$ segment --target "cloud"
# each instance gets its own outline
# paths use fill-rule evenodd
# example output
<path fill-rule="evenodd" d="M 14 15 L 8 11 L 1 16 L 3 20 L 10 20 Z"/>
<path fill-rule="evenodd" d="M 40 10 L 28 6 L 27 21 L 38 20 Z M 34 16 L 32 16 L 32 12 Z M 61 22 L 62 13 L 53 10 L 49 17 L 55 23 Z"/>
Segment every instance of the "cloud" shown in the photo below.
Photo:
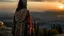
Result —
<path fill-rule="evenodd" d="M 30 1 L 61 1 L 59 0 L 27 0 Z"/>
<path fill-rule="evenodd" d="M 27 0 L 30 1 L 43 1 L 41 0 Z"/>
<path fill-rule="evenodd" d="M 0 0 L 0 2 L 15 2 L 17 0 Z"/>

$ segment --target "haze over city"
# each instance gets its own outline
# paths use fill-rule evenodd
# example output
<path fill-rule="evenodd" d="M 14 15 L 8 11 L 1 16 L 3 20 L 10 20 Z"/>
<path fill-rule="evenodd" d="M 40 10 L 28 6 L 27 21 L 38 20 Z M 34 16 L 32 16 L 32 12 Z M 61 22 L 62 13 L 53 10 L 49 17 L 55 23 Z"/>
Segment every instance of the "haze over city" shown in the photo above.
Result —
<path fill-rule="evenodd" d="M 57 30 L 56 30 L 59 24 L 61 24 L 61 27 L 64 34 L 64 1 L 63 0 L 27 0 L 27 10 L 29 10 L 29 14 L 30 16 L 27 17 L 32 17 L 30 18 L 32 21 L 31 21 L 33 25 L 36 25 L 36 28 L 39 28 L 39 31 L 41 33 L 42 36 L 43 32 L 41 33 L 42 30 L 45 30 L 45 29 L 48 30 L 45 32 L 48 33 L 50 30 L 54 30 L 54 35 L 57 32 Z M 6 25 L 6 26 L 11 28 L 13 26 L 14 15 L 17 8 L 18 7 L 18 2 L 19 2 L 19 0 L 0 0 L 0 21 L 4 22 L 4 25 Z M 21 17 L 27 16 L 24 13 L 26 12 L 23 13 L 25 15 Z M 19 19 L 23 20 L 20 17 Z M 23 26 L 23 28 L 26 28 Z M 59 31 L 58 31 L 58 34 L 59 34 Z M 28 15 L 27 13 L 28 13 L 28 12 L 26 13 Z M 20 13 L 19 15 L 21 15 Z M 35 26 L 34 27 L 35 28 Z M 54 27 L 56 27 L 54 28 Z M 22 10 L 21 10 L 22 11 Z M 16 16 L 17 17 L 17 16 Z M 18 19 L 18 18 L 17 19 Z M 26 18 L 27 19 L 27 18 Z M 31 18 L 32 18 L 32 19 Z M 20 21 L 21 22 L 21 21 Z M 24 22 L 23 22 L 24 23 Z M 22 26 L 22 25 L 21 25 Z M 52 26 L 53 25 L 53 26 Z M 44 28 L 44 29 L 43 28 Z M 58 28 L 59 29 L 59 28 Z M 38 30 L 37 30 L 38 31 Z M 45 34 L 44 34 L 45 35 Z M 51 34 L 50 35 L 51 35 Z"/>

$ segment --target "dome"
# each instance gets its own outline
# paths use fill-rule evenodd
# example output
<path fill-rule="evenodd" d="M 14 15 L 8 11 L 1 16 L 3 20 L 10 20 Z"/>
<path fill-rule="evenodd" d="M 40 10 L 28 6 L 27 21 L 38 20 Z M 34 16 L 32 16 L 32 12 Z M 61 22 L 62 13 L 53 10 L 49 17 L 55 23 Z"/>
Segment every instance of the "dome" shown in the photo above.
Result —
<path fill-rule="evenodd" d="M 1 21 L 0 20 L 0 25 L 4 25 L 5 24 Z"/>

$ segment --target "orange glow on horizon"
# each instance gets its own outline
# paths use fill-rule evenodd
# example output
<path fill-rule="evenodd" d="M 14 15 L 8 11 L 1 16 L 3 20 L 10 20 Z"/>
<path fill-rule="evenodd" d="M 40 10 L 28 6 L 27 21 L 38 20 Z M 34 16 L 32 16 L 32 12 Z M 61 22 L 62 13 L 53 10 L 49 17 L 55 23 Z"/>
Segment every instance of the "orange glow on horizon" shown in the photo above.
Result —
<path fill-rule="evenodd" d="M 58 5 L 62 3 L 54 2 L 27 2 L 27 9 L 30 10 L 39 11 L 52 10 L 59 10 L 64 9 L 63 3 L 62 5 Z M 0 1 L 0 9 L 3 9 L 1 10 L 6 9 L 4 10 L 8 9 L 7 10 L 11 9 L 10 10 L 18 8 L 17 7 L 18 2 L 11 2 L 13 3 L 8 2 L 4 3 L 6 2 L 1 3 Z"/>
<path fill-rule="evenodd" d="M 27 5 L 28 3 L 27 8 L 30 10 L 41 11 L 42 11 L 45 10 L 43 11 L 48 10 L 61 10 L 62 9 L 63 11 L 63 7 L 64 8 L 62 3 L 56 2 L 28 2 Z"/>
<path fill-rule="evenodd" d="M 58 7 L 58 9 L 63 10 L 64 9 L 64 5 L 63 4 L 59 4 Z"/>

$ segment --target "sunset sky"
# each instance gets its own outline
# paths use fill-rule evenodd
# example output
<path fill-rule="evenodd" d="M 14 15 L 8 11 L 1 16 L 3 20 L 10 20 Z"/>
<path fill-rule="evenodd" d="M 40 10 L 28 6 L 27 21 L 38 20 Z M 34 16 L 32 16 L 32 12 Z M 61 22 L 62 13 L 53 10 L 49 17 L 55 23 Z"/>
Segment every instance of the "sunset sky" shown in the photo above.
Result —
<path fill-rule="evenodd" d="M 63 4 L 59 2 L 61 0 L 37 0 L 39 1 L 33 0 L 28 0 L 27 4 L 27 8 L 32 11 L 39 11 L 52 10 L 60 10 L 58 9 L 62 10 L 61 9 L 63 10 L 64 8 L 64 4 Z M 10 11 L 13 10 L 13 12 L 16 8 L 18 3 L 18 0 L 0 0 L 0 12 L 2 10 L 6 11 Z"/>

